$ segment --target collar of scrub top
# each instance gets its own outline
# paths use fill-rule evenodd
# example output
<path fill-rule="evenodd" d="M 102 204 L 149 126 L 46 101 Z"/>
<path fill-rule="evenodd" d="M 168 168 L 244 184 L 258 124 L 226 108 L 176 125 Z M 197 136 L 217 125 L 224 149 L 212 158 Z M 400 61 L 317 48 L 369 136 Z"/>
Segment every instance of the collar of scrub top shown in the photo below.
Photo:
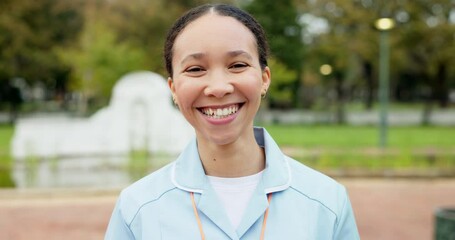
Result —
<path fill-rule="evenodd" d="M 254 133 L 256 140 L 260 146 L 265 148 L 266 162 L 266 167 L 263 174 L 262 181 L 263 179 L 264 194 L 280 191 L 287 189 L 290 185 L 291 179 L 291 175 L 288 163 L 285 156 L 268 133 L 264 128 L 254 127 Z M 198 193 L 203 193 L 207 186 L 208 180 L 202 165 L 197 148 L 197 143 L 196 139 L 193 139 L 179 156 L 173 165 L 172 174 L 172 181 L 176 187 L 186 191 Z"/>
<path fill-rule="evenodd" d="M 213 203 L 218 201 L 217 196 L 212 188 L 204 171 L 198 152 L 196 139 L 193 139 L 177 159 L 172 167 L 172 181 L 177 188 L 188 192 L 199 193 L 199 196 L 195 195 L 198 209 L 202 212 L 209 218 L 228 235 L 234 238 L 241 236 L 263 215 L 269 204 L 267 194 L 285 190 L 290 186 L 291 176 L 289 165 L 285 156 L 265 129 L 255 127 L 254 132 L 255 138 L 259 145 L 265 148 L 266 164 L 262 179 L 259 183 L 255 193 L 253 194 L 254 204 L 249 206 L 244 218 L 237 229 L 233 229 L 224 212 L 219 211 L 219 206 Z"/>
<path fill-rule="evenodd" d="M 205 234 L 203 228 L 202 223 L 199 216 L 197 207 L 196 206 L 194 198 L 194 193 L 192 192 L 191 191 L 190 195 L 192 202 L 193 209 L 197 222 L 201 237 L 201 240 L 205 240 Z M 260 240 L 264 240 L 266 227 L 267 223 L 269 208 L 267 208 L 264 214 L 262 226 L 261 231 Z M 268 194 L 268 200 L 269 206 L 271 201 L 272 195 L 272 193 Z"/>

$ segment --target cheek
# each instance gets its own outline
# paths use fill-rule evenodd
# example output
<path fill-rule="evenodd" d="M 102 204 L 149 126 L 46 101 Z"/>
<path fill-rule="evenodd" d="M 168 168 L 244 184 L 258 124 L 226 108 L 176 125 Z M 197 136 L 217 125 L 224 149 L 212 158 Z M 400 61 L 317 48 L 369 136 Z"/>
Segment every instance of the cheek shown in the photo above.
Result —
<path fill-rule="evenodd" d="M 247 96 L 252 100 L 260 99 L 261 90 L 262 86 L 262 83 L 259 77 L 255 74 L 251 76 L 250 77 L 251 80 L 247 81 L 243 81 L 239 84 L 243 87 L 241 87 L 241 91 L 243 91 L 244 95 Z"/>
<path fill-rule="evenodd" d="M 193 103 L 197 98 L 202 88 L 196 84 L 183 80 L 178 80 L 180 81 L 176 82 L 175 89 L 175 93 L 179 102 L 180 106 L 185 108 L 191 108 L 191 107 Z"/>

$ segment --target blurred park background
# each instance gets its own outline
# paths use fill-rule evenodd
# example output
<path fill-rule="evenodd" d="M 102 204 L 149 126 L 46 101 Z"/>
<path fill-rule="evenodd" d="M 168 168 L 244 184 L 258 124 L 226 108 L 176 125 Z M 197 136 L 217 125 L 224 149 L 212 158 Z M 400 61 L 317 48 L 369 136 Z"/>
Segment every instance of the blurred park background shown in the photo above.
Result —
<path fill-rule="evenodd" d="M 256 119 L 257 125 L 264 125 L 288 155 L 331 176 L 351 184 L 353 191 L 369 189 L 364 181 L 386 192 L 377 181 L 409 183 L 421 193 L 425 190 L 417 186 L 437 185 L 433 196 L 442 196 L 424 206 L 428 208 L 422 224 L 428 228 L 421 238 L 398 237 L 394 239 L 425 239 L 433 233 L 432 211 L 442 203 L 455 205 L 455 189 L 444 184 L 454 183 L 455 169 L 455 2 L 451 0 L 402 0 L 388 1 L 366 0 L 244 0 L 218 1 L 184 0 L 1 0 L 0 5 L 0 184 L 4 197 L 15 191 L 17 197 L 6 198 L 21 202 L 21 198 L 38 195 L 41 199 L 51 195 L 49 188 L 72 188 L 87 194 L 86 189 L 103 189 L 103 185 L 91 186 L 81 180 L 81 185 L 49 185 L 46 189 L 33 183 L 42 163 L 47 161 L 51 169 L 62 160 L 57 156 L 45 159 L 33 156 L 26 159 L 25 175 L 29 182 L 19 195 L 14 189 L 18 187 L 13 175 L 15 163 L 10 151 L 16 124 L 22 120 L 45 116 L 63 116 L 73 118 L 87 118 L 109 104 L 113 87 L 122 76 L 133 71 L 148 70 L 166 77 L 162 54 L 164 39 L 168 29 L 179 16 L 189 8 L 208 2 L 222 2 L 236 5 L 253 14 L 264 27 L 268 35 L 271 51 L 272 85 Z M 162 165 L 165 157 L 145 151 L 132 151 L 123 165 L 113 170 L 111 165 L 105 166 L 109 171 L 127 173 L 127 180 L 114 188 L 114 192 Z M 381 29 L 375 24 L 381 17 L 393 20 L 392 29 Z M 366 234 L 368 223 L 359 223 L 366 239 L 389 239 L 382 235 Z M 10 232 L 6 239 L 20 239 L 19 235 Z M 107 219 L 103 219 L 99 232 L 103 232 Z M 396 193 L 409 187 L 401 184 Z M 422 225 L 410 225 L 414 232 Z M 353 199 L 354 208 L 362 201 Z M 100 166 L 90 173 L 96 176 Z M 108 218 L 110 208 L 102 215 Z M 411 200 L 418 195 L 407 194 Z M 365 222 L 371 218 L 361 217 Z M 71 161 L 78 162 L 74 156 Z M 36 192 L 45 192 L 44 196 Z"/>

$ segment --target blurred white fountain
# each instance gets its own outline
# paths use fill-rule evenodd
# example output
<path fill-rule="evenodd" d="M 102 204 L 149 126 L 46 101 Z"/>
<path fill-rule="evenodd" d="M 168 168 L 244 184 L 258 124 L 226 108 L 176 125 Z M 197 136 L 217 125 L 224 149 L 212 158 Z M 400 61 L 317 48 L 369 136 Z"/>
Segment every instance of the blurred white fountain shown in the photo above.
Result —
<path fill-rule="evenodd" d="M 194 131 L 181 114 L 172 104 L 170 91 L 167 86 L 166 80 L 160 75 L 146 71 L 131 73 L 121 78 L 114 87 L 112 97 L 108 106 L 100 110 L 89 118 L 51 117 L 44 117 L 21 119 L 17 122 L 12 142 L 12 155 L 17 162 L 32 157 L 43 159 L 53 159 L 95 156 L 127 156 L 133 150 L 146 150 L 150 153 L 176 154 L 182 150 L 193 135 Z"/>
<path fill-rule="evenodd" d="M 20 119 L 16 125 L 11 147 L 11 152 L 15 162 L 13 174 L 17 187 L 55 187 L 78 186 L 116 186 L 126 184 L 131 180 L 127 173 L 122 169 L 130 163 L 129 154 L 134 150 L 145 150 L 156 156 L 164 155 L 173 156 L 181 151 L 194 135 L 194 131 L 181 114 L 172 104 L 170 91 L 164 78 L 158 74 L 146 71 L 131 73 L 121 78 L 114 87 L 112 97 L 108 106 L 100 110 L 88 118 L 72 118 L 68 116 L 46 116 Z M 30 183 L 30 174 L 34 180 Z M 162 165 L 162 163 L 152 163 L 156 165 Z M 121 166 L 114 171 L 115 166 Z M 175 157 L 168 157 L 169 161 Z M 31 164 L 34 169 L 30 170 Z"/>
<path fill-rule="evenodd" d="M 158 74 L 143 71 L 129 74 L 120 79 L 114 88 L 110 104 L 87 119 L 73 119 L 69 117 L 42 117 L 19 120 L 16 126 L 12 144 L 12 154 L 14 158 L 19 159 L 29 156 L 44 157 L 107 155 L 127 154 L 132 150 L 147 150 L 151 153 L 176 153 L 181 151 L 194 133 L 191 127 L 170 101 L 170 92 L 164 79 Z"/>

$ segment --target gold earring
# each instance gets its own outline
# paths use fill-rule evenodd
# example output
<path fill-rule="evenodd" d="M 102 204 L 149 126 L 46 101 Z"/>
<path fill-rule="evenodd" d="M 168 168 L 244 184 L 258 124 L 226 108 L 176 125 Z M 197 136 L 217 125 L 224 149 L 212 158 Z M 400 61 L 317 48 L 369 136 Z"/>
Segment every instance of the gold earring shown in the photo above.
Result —
<path fill-rule="evenodd" d="M 177 102 L 174 96 L 172 96 L 172 100 L 175 106 L 178 106 Z"/>
<path fill-rule="evenodd" d="M 261 94 L 261 98 L 264 99 L 265 98 L 267 93 L 267 89 L 263 90 Z"/>

